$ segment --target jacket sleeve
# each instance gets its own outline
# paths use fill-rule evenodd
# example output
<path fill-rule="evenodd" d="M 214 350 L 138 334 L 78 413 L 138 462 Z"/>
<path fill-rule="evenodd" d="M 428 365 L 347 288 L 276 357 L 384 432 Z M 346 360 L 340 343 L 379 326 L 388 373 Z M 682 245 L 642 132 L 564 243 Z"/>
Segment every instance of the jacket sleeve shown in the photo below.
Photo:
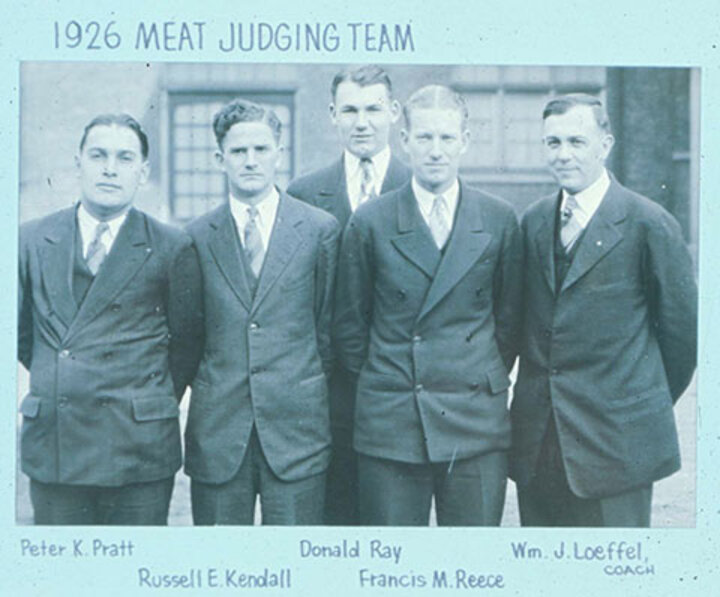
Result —
<path fill-rule="evenodd" d="M 333 307 L 333 298 L 335 290 L 335 283 L 340 227 L 336 220 L 332 218 L 323 230 L 320 241 L 319 252 L 315 270 L 315 314 L 318 349 L 325 373 L 329 376 L 333 363 L 334 356 L 331 347 L 331 331 Z"/>
<path fill-rule="evenodd" d="M 21 227 L 20 234 L 19 260 L 18 299 L 18 359 L 28 371 L 31 367 L 33 344 L 33 312 L 31 279 L 29 274 L 28 251 L 26 244 L 26 236 Z"/>
<path fill-rule="evenodd" d="M 365 223 L 354 214 L 347 225 L 342 241 L 338 269 L 338 277 L 335 304 L 334 332 L 335 340 L 343 366 L 355 375 L 359 373 L 367 357 L 372 313 L 373 280 L 372 275 L 372 247 L 369 233 L 365 228 Z"/>
<path fill-rule="evenodd" d="M 510 372 L 518 355 L 522 331 L 523 315 L 523 291 L 522 274 L 523 246 L 519 226 L 514 212 L 508 212 L 504 228 L 499 260 L 494 274 L 493 285 L 493 306 L 495 322 L 495 337 L 499 350 L 508 372 Z"/>
<path fill-rule="evenodd" d="M 170 368 L 176 395 L 180 400 L 185 389 L 192 381 L 195 376 L 204 348 L 204 319 L 202 289 L 202 278 L 197 251 L 188 237 L 181 245 L 173 257 L 169 272 L 167 302 L 168 325 L 170 334 L 169 351 Z"/>
<path fill-rule="evenodd" d="M 673 401 L 677 401 L 689 384 L 696 366 L 697 356 L 697 322 L 698 296 L 693 263 L 678 223 L 669 213 L 662 212 L 658 223 L 648 229 L 646 252 L 646 289 L 652 325 L 659 345 L 665 370 Z"/>

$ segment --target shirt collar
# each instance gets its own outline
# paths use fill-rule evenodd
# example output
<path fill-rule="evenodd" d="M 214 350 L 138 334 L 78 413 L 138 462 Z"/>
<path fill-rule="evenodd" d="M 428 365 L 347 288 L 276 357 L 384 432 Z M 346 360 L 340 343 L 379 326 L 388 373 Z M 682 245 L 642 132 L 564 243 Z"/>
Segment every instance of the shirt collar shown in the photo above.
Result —
<path fill-rule="evenodd" d="M 387 146 L 374 156 L 370 156 L 376 177 L 375 180 L 379 182 L 383 180 L 388 167 L 391 155 L 389 146 Z M 360 161 L 362 160 L 347 150 L 344 150 L 344 162 L 347 175 L 350 179 L 360 175 L 361 171 Z"/>
<path fill-rule="evenodd" d="M 269 194 L 254 206 L 258 209 L 258 224 L 262 227 L 273 223 L 279 202 L 279 194 L 276 187 L 273 186 Z M 242 230 L 249 217 L 248 210 L 249 205 L 236 198 L 231 193 L 229 203 L 231 212 L 238 225 L 239 229 Z"/>
<path fill-rule="evenodd" d="M 425 189 L 419 184 L 413 175 L 411 185 L 423 217 L 428 220 L 435 198 L 441 194 L 444 198 L 450 215 L 454 216 L 459 194 L 459 183 L 457 178 L 453 183 L 452 186 L 442 193 L 433 193 Z"/>
<path fill-rule="evenodd" d="M 78 208 L 77 213 L 78 222 L 83 240 L 89 242 L 94 238 L 96 229 L 98 225 L 101 221 L 88 212 L 81 201 Z M 124 212 L 105 222 L 108 226 L 108 232 L 111 241 L 116 238 L 120 228 L 124 222 L 127 216 L 129 209 Z"/>
<path fill-rule="evenodd" d="M 574 213 L 583 227 L 587 225 L 602 201 L 610 185 L 610 179 L 606 169 L 604 169 L 598 179 L 585 189 L 574 195 L 578 206 Z M 562 194 L 563 196 L 561 209 L 565 208 L 569 194 L 564 188 Z"/>

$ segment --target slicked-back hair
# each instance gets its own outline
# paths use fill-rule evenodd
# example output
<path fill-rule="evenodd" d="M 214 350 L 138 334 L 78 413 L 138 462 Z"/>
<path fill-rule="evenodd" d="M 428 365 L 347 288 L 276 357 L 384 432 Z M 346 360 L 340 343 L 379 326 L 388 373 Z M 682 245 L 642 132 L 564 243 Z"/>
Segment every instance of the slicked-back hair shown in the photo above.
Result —
<path fill-rule="evenodd" d="M 463 96 L 449 87 L 438 85 L 427 85 L 415 91 L 404 104 L 403 109 L 404 122 L 407 130 L 410 130 L 411 124 L 410 118 L 412 110 L 417 109 L 430 109 L 435 108 L 455 110 L 461 115 L 461 127 L 463 131 L 468 129 L 469 114 L 466 102 Z"/>
<path fill-rule="evenodd" d="M 348 68 L 337 73 L 333 79 L 331 85 L 331 95 L 334 102 L 338 86 L 342 83 L 348 81 L 354 82 L 361 87 L 365 87 L 377 84 L 381 84 L 385 86 L 388 93 L 388 97 L 392 98 L 392 83 L 386 71 L 382 68 L 376 65 L 365 65 L 358 67 Z"/>
<path fill-rule="evenodd" d="M 141 150 L 142 159 L 146 160 L 148 156 L 149 146 L 147 136 L 139 122 L 131 116 L 125 113 L 110 113 L 99 115 L 92 119 L 85 127 L 79 146 L 80 152 L 83 151 L 89 133 L 95 126 L 110 126 L 114 125 L 127 128 L 133 131 L 139 139 Z"/>
<path fill-rule="evenodd" d="M 277 143 L 279 144 L 281 135 L 281 122 L 275 113 L 271 108 L 243 99 L 236 99 L 224 106 L 220 111 L 215 114 L 213 121 L 213 129 L 218 146 L 222 149 L 222 144 L 225 137 L 230 128 L 237 123 L 246 122 L 260 122 L 269 126 Z"/>
<path fill-rule="evenodd" d="M 566 113 L 571 109 L 578 106 L 587 106 L 591 108 L 597 124 L 606 134 L 612 134 L 609 117 L 605 107 L 600 99 L 591 95 L 583 93 L 571 93 L 550 100 L 546 105 L 543 112 L 543 120 L 553 115 L 561 115 Z"/>

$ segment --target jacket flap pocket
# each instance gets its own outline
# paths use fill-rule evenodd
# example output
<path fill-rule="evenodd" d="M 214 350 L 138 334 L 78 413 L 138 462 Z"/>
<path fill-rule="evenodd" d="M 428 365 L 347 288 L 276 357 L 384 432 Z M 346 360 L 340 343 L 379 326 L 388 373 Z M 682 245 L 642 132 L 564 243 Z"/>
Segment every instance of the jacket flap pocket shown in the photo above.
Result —
<path fill-rule="evenodd" d="M 144 421 L 179 417 L 179 408 L 177 400 L 171 396 L 157 396 L 159 397 L 141 398 L 133 399 L 132 405 L 134 417 L 136 421 Z"/>
<path fill-rule="evenodd" d="M 20 406 L 20 410 L 21 414 L 28 418 L 33 418 L 37 417 L 39 413 L 41 400 L 40 397 L 36 396 L 32 394 L 27 394 L 23 399 Z"/>
<path fill-rule="evenodd" d="M 488 383 L 492 394 L 496 394 L 508 389 L 510 385 L 510 380 L 504 367 L 498 367 L 488 371 L 487 374 Z"/>

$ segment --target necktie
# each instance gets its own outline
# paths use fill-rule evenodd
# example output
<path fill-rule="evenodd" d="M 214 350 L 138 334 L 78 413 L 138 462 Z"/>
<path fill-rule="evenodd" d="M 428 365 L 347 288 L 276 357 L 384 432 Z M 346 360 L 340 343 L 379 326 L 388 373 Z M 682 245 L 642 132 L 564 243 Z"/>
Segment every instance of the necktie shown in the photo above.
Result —
<path fill-rule="evenodd" d="M 99 222 L 96 227 L 94 237 L 88 246 L 86 261 L 87 266 L 94 277 L 96 275 L 107 253 L 107 249 L 103 241 L 103 237 L 109 230 L 109 225 L 105 222 Z"/>
<path fill-rule="evenodd" d="M 438 195 L 434 199 L 432 207 L 429 216 L 429 223 L 431 232 L 437 246 L 440 250 L 444 246 L 448 238 L 450 231 L 447 203 L 442 195 Z"/>
<path fill-rule="evenodd" d="M 365 157 L 360 160 L 360 165 L 362 172 L 361 189 L 360 196 L 358 200 L 358 205 L 360 205 L 369 199 L 373 198 L 375 195 L 374 182 L 374 166 L 371 158 Z"/>
<path fill-rule="evenodd" d="M 244 231 L 244 248 L 247 260 L 256 278 L 258 277 L 264 260 L 264 250 L 262 238 L 258 226 L 258 218 L 259 212 L 255 206 L 251 206 L 247 208 L 248 218 Z"/>
<path fill-rule="evenodd" d="M 577 240 L 583 228 L 578 220 L 576 212 L 579 206 L 575 197 L 569 194 L 566 198 L 564 208 L 561 210 L 560 219 L 561 228 L 560 235 L 561 242 L 566 252 L 570 251 Z"/>

